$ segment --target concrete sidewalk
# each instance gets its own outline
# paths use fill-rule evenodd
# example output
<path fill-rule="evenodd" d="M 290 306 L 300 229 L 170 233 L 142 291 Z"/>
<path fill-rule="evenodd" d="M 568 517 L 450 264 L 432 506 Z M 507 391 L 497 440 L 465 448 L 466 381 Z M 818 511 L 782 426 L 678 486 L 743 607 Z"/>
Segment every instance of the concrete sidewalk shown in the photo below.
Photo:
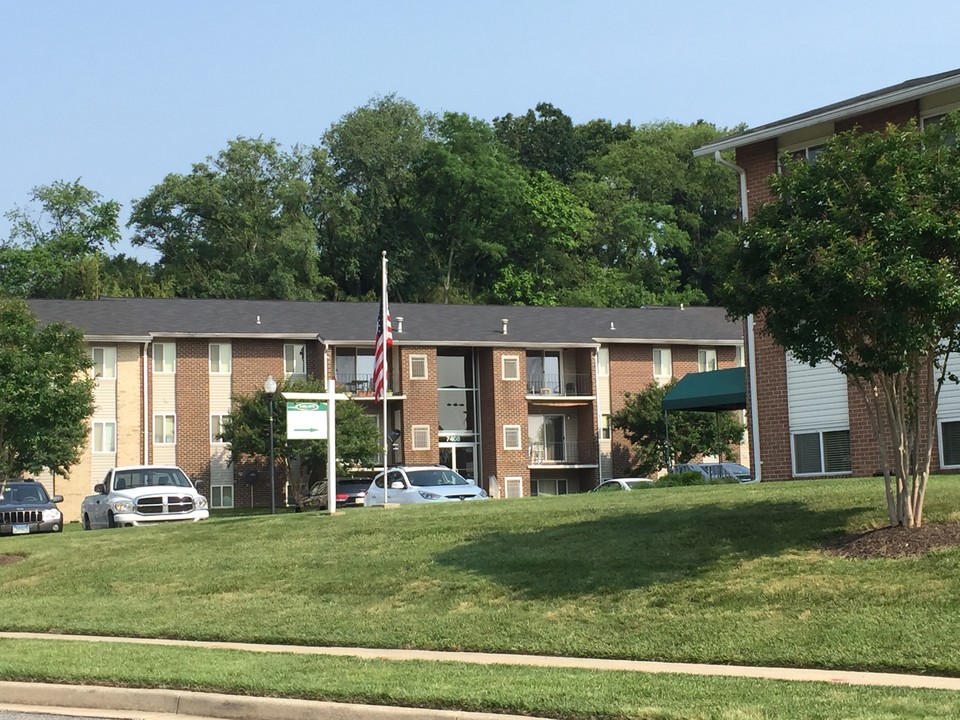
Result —
<path fill-rule="evenodd" d="M 677 663 L 485 653 L 305 646 L 92 636 L 15 632 L 0 632 L 0 638 L 101 643 L 125 643 L 239 650 L 250 652 L 329 655 L 398 661 L 409 660 L 530 666 L 652 673 L 667 673 L 895 687 L 960 690 L 960 678 L 833 670 Z M 153 690 L 0 682 L 0 705 L 43 706 L 48 713 L 52 706 L 120 710 L 129 719 L 129 711 L 146 713 L 137 717 L 152 717 L 150 713 L 160 713 L 170 717 L 194 716 L 246 720 L 295 720 L 305 717 L 320 717 L 335 720 L 380 720 L 384 718 L 418 718 L 442 720 L 504 720 L 518 716 L 289 700 L 167 690 Z"/>

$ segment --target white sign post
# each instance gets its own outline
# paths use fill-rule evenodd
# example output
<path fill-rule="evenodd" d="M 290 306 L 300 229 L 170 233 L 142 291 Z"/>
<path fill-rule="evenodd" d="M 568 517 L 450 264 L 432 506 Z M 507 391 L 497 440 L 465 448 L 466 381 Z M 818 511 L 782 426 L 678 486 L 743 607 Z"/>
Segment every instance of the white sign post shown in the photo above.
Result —
<path fill-rule="evenodd" d="M 287 439 L 328 439 L 328 460 L 327 465 L 328 487 L 328 514 L 336 513 L 336 433 L 335 428 L 336 400 L 348 400 L 347 395 L 336 393 L 334 380 L 328 379 L 327 393 L 299 393 L 293 392 L 281 393 L 287 402 Z"/>

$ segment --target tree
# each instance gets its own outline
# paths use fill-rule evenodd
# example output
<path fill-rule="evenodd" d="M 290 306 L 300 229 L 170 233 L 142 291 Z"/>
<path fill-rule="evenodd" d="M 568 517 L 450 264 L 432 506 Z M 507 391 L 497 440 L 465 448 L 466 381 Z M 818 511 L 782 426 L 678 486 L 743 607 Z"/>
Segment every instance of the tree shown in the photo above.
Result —
<path fill-rule="evenodd" d="M 179 297 L 259 298 L 300 300 L 324 297 L 330 282 L 320 274 L 316 230 L 305 210 L 310 194 L 312 156 L 297 149 L 285 153 L 275 140 L 239 138 L 232 141 L 218 155 L 194 166 L 189 175 L 170 174 L 145 197 L 134 202 L 130 223 L 136 229 L 133 243 L 154 248 L 160 253 L 160 284 L 175 288 Z"/>
<path fill-rule="evenodd" d="M 72 182 L 58 181 L 31 190 L 30 199 L 37 209 L 17 208 L 4 214 L 11 224 L 10 238 L 0 244 L 0 292 L 20 297 L 85 299 L 98 297 L 103 292 L 105 251 L 114 246 L 120 237 L 118 220 L 120 205 L 115 201 L 104 201 L 99 194 L 85 187 L 77 180 Z"/>
<path fill-rule="evenodd" d="M 509 113 L 503 117 L 494 119 L 493 124 L 498 140 L 513 152 L 522 166 L 531 171 L 544 171 L 562 182 L 567 182 L 580 164 L 581 156 L 572 119 L 550 103 L 542 102 L 521 116 L 515 116 Z"/>
<path fill-rule="evenodd" d="M 722 300 L 733 316 L 757 315 L 771 338 L 801 361 L 811 364 L 831 362 L 861 394 L 876 437 L 885 480 L 887 506 L 890 524 L 919 528 L 929 475 L 939 393 L 949 376 L 948 361 L 960 338 L 960 154 L 954 141 L 960 128 L 960 120 L 954 115 L 922 132 L 914 123 L 877 132 L 848 131 L 832 138 L 812 163 L 783 157 L 783 172 L 770 180 L 775 200 L 759 209 L 744 228 L 726 273 Z"/>
<path fill-rule="evenodd" d="M 283 383 L 277 390 L 274 400 L 274 455 L 290 484 L 293 499 L 298 506 L 301 502 L 303 489 L 326 476 L 328 444 L 326 440 L 288 440 L 286 434 L 286 414 L 281 392 L 324 393 L 327 389 L 322 381 L 310 378 L 306 380 Z M 250 456 L 264 458 L 269 457 L 270 428 L 269 399 L 262 389 L 252 394 L 234 398 L 234 409 L 224 421 L 222 439 L 228 444 L 231 463 L 235 464 Z M 365 413 L 359 402 L 338 402 L 336 409 L 336 439 L 338 468 L 342 470 L 352 467 L 373 465 L 380 450 L 380 437 L 375 420 Z"/>
<path fill-rule="evenodd" d="M 69 468 L 77 463 L 89 432 L 86 421 L 93 411 L 93 380 L 87 375 L 92 362 L 84 344 L 82 331 L 51 323 L 40 328 L 23 300 L 0 300 L 0 478 L 19 477 L 23 472 L 38 473 L 47 468 L 56 474 L 66 475 Z"/>
<path fill-rule="evenodd" d="M 702 454 L 717 454 L 728 460 L 736 460 L 730 446 L 742 443 L 744 428 L 733 412 L 718 412 L 678 411 L 669 414 L 669 444 L 662 404 L 663 398 L 676 384 L 676 379 L 667 384 L 661 385 L 653 383 L 637 394 L 626 393 L 624 407 L 611 418 L 613 426 L 624 431 L 625 435 L 634 447 L 635 470 L 642 475 L 649 475 L 663 468 L 665 458 L 669 458 L 670 466 L 685 463 Z"/>

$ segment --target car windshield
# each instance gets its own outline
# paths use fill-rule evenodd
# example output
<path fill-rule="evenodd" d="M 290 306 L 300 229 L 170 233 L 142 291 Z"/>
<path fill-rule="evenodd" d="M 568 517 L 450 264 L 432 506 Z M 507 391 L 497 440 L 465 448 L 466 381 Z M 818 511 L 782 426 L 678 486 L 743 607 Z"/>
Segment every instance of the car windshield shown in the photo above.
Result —
<path fill-rule="evenodd" d="M 412 485 L 421 487 L 430 486 L 443 486 L 466 485 L 470 484 L 464 478 L 454 471 L 449 469 L 425 469 L 423 470 L 407 470 L 406 474 L 409 480 Z"/>
<path fill-rule="evenodd" d="M 119 490 L 159 486 L 191 487 L 191 483 L 184 473 L 176 468 L 140 468 L 130 470 L 116 471 L 114 481 L 114 489 Z"/>
<path fill-rule="evenodd" d="M 11 485 L 0 485 L 0 495 L 4 498 L 0 502 L 9 503 L 45 503 L 50 501 L 43 486 L 38 484 L 21 485 L 23 484 Z"/>

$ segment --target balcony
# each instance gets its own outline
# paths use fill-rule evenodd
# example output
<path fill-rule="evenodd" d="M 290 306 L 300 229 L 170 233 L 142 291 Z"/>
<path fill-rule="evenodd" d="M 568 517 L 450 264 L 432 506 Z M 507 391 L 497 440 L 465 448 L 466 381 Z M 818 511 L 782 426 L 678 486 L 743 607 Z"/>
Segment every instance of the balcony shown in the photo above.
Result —
<path fill-rule="evenodd" d="M 528 377 L 527 384 L 527 396 L 593 397 L 591 375 L 584 373 L 565 373 L 561 374 L 546 374 L 535 377 Z"/>
<path fill-rule="evenodd" d="M 337 390 L 346 394 L 356 399 L 363 400 L 367 399 L 373 400 L 375 396 L 374 391 L 374 382 L 372 374 L 352 374 L 338 373 L 335 380 Z M 388 381 L 387 394 L 388 398 L 399 399 L 399 396 L 395 397 L 392 389 L 390 389 L 390 384 Z"/>
<path fill-rule="evenodd" d="M 598 449 L 595 442 L 573 441 L 566 442 L 542 443 L 530 443 L 527 449 L 528 453 L 528 465 L 533 466 L 598 466 Z"/>

